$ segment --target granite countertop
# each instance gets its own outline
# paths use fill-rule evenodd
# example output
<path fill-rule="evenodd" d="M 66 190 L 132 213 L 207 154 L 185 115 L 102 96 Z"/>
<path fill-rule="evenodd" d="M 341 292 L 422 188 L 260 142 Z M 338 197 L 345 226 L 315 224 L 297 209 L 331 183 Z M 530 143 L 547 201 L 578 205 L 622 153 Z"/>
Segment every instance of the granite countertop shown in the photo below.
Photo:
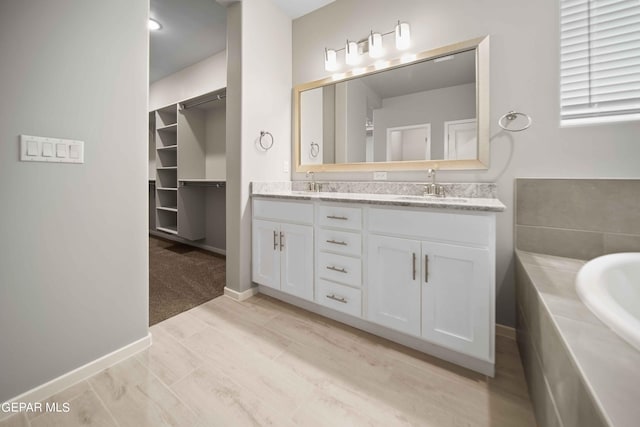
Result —
<path fill-rule="evenodd" d="M 516 254 L 530 278 L 562 339 L 592 396 L 594 401 L 609 424 L 613 426 L 636 426 L 640 417 L 640 383 L 637 372 L 640 365 L 640 353 L 600 321 L 581 301 L 575 288 L 575 277 L 585 261 L 527 252 L 517 250 Z"/>
<path fill-rule="evenodd" d="M 507 208 L 495 196 L 495 184 L 444 184 L 446 193 L 449 197 L 435 197 L 422 195 L 424 184 L 412 183 L 360 183 L 354 182 L 324 183 L 322 188 L 330 191 L 314 192 L 302 189 L 306 186 L 304 182 L 273 182 L 259 183 L 252 183 L 252 196 L 274 198 L 300 200 L 315 200 L 331 202 L 342 202 L 397 206 L 402 206 L 496 212 L 502 212 Z"/>

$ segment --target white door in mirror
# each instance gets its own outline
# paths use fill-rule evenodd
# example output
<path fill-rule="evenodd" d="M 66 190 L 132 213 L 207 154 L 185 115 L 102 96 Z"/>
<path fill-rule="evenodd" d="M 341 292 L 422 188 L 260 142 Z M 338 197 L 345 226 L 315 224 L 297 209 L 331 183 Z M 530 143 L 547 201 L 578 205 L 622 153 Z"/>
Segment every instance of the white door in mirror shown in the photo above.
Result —
<path fill-rule="evenodd" d="M 39 162 L 62 163 L 84 163 L 84 141 L 24 135 L 20 135 L 20 161 Z"/>

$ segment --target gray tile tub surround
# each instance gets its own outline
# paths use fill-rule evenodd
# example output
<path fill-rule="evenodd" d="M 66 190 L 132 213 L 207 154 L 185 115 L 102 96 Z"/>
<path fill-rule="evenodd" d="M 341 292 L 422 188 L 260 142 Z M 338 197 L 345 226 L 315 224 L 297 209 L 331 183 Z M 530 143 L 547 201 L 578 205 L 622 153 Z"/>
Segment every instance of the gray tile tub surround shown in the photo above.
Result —
<path fill-rule="evenodd" d="M 612 179 L 516 179 L 516 248 L 527 251 L 577 259 L 588 260 L 604 254 L 620 252 L 640 252 L 640 180 Z"/>
<path fill-rule="evenodd" d="M 640 364 L 640 353 L 620 338 L 592 314 L 580 300 L 575 289 L 575 276 L 585 261 L 517 251 L 516 260 L 517 338 L 531 396 L 539 425 L 562 426 L 566 427 L 613 426 L 619 427 L 638 426 L 640 418 L 640 373 L 637 368 Z"/>

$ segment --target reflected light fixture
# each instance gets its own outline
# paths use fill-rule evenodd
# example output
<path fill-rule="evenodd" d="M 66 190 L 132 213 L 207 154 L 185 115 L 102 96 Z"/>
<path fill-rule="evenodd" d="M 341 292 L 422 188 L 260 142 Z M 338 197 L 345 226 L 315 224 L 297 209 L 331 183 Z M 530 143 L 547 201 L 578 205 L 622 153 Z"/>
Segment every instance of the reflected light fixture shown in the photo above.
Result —
<path fill-rule="evenodd" d="M 356 42 L 347 40 L 345 47 L 345 60 L 346 64 L 351 65 L 356 65 L 360 63 L 360 56 L 358 50 L 358 45 Z"/>
<path fill-rule="evenodd" d="M 325 47 L 325 69 L 328 71 L 334 71 L 338 69 L 337 56 L 336 50 L 332 49 L 326 49 Z"/>
<path fill-rule="evenodd" d="M 408 23 L 398 21 L 398 22 L 395 28 L 395 36 L 396 48 L 399 50 L 405 50 L 409 48 L 411 44 L 410 27 Z"/>
<path fill-rule="evenodd" d="M 378 58 L 383 56 L 384 52 L 382 42 L 382 34 L 371 31 L 368 39 L 369 47 L 369 56 L 372 58 Z"/>
<path fill-rule="evenodd" d="M 151 31 L 156 31 L 161 29 L 162 27 L 162 25 L 157 21 L 151 18 L 149 18 L 148 21 L 148 29 Z"/>

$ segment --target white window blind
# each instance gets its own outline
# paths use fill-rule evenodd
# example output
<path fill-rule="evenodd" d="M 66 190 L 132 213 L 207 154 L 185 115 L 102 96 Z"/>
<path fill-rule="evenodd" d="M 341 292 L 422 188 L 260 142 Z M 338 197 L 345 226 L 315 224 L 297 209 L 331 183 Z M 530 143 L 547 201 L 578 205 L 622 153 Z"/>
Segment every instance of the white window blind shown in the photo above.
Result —
<path fill-rule="evenodd" d="M 639 115 L 640 111 L 640 0 L 561 0 L 561 118 L 564 123 L 575 119 L 602 117 Z"/>

